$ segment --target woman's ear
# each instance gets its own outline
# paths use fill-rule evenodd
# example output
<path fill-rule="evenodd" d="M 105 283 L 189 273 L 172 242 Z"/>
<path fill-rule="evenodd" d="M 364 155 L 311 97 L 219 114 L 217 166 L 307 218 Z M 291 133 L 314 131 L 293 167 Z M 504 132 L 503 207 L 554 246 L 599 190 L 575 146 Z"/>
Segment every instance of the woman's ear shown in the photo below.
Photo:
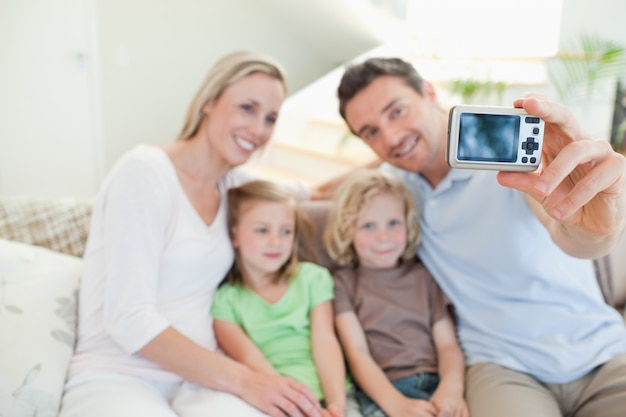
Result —
<path fill-rule="evenodd" d="M 210 113 L 212 109 L 214 104 L 214 100 L 211 100 L 204 104 L 204 105 L 202 109 L 202 113 L 206 116 L 208 116 Z"/>
<path fill-rule="evenodd" d="M 231 230 L 230 235 L 231 239 L 231 243 L 233 247 L 233 248 L 238 249 L 239 247 L 239 243 L 237 237 L 237 228 L 235 227 L 234 226 Z"/>

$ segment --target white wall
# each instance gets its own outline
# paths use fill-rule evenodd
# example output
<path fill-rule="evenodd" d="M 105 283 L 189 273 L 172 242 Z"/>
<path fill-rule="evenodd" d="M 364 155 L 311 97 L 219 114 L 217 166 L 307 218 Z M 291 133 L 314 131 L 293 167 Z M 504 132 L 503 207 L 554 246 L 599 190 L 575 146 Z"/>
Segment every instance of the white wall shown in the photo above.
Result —
<path fill-rule="evenodd" d="M 319 77 L 346 60 L 376 45 L 376 40 L 370 37 L 354 42 L 362 49 L 337 48 L 343 56 L 339 62 L 336 55 L 328 54 L 311 44 L 292 27 L 299 23 L 306 24 L 306 14 L 292 14 L 289 22 L 283 23 L 286 17 L 271 8 L 273 1 L 249 0 L 189 0 L 167 1 L 139 0 L 108 0 L 99 2 L 99 21 L 101 40 L 104 128 L 106 163 L 108 167 L 135 143 L 162 143 L 174 140 L 181 126 L 187 105 L 211 64 L 224 54 L 235 50 L 250 49 L 261 51 L 278 59 L 286 68 L 290 92 L 294 91 Z"/>
<path fill-rule="evenodd" d="M 580 32 L 597 33 L 601 36 L 610 39 L 626 44 L 626 32 L 625 28 L 626 10 L 626 2 L 623 0 L 563 0 L 560 43 L 563 45 L 572 40 Z"/>
<path fill-rule="evenodd" d="M 90 196 L 97 190 L 102 178 L 122 153 L 139 143 L 161 143 L 175 140 L 189 101 L 210 66 L 225 53 L 243 49 L 255 49 L 274 56 L 286 67 L 290 91 L 295 91 L 345 61 L 377 45 L 381 40 L 353 22 L 343 25 L 328 17 L 329 12 L 341 11 L 334 0 L 300 0 L 297 7 L 289 0 L 56 0 L 0 0 L 0 194 L 49 196 L 70 195 Z M 310 33 L 320 30 L 326 20 L 334 24 L 325 30 L 322 39 L 335 38 L 342 40 L 325 48 Z"/>
<path fill-rule="evenodd" d="M 81 0 L 0 0 L 0 194 L 75 195 L 92 195 L 99 173 L 93 133 L 92 80 L 87 53 L 90 35 L 87 25 L 89 1 Z"/>
<path fill-rule="evenodd" d="M 76 4 L 80 10 L 70 16 L 47 15 L 53 4 L 46 0 L 0 0 L 0 194 L 59 195 L 90 195 L 95 192 L 102 176 L 122 153 L 138 143 L 162 143 L 174 140 L 179 129 L 189 100 L 211 64 L 224 53 L 241 49 L 256 49 L 274 56 L 286 66 L 291 92 L 296 91 L 344 62 L 378 45 L 381 40 L 364 28 L 342 2 L 334 0 L 59 0 L 53 3 L 58 7 Z M 626 3 L 622 0 L 563 0 L 562 42 L 584 29 L 626 43 L 623 18 L 626 14 Z M 54 61 L 73 73 L 69 84 L 60 83 L 50 70 Z M 61 35 L 67 44 L 56 56 L 50 52 L 50 43 Z M 88 114 L 75 111 L 61 100 L 72 97 Z M 610 110 L 605 104 L 594 108 L 601 120 Z M 75 84 L 87 88 L 86 100 L 75 91 Z M 77 59 L 76 52 L 84 54 L 85 60 Z"/>

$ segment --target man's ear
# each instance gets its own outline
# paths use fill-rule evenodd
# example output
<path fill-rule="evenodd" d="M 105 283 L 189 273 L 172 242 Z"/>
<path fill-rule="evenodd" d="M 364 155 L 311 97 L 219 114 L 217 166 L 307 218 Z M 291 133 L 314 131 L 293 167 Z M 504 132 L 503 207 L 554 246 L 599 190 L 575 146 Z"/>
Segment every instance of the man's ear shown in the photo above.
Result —
<path fill-rule="evenodd" d="M 423 85 L 423 93 L 425 97 L 426 97 L 432 101 L 437 102 L 437 95 L 436 90 L 433 85 L 429 82 L 428 81 L 424 81 L 422 87 Z"/>

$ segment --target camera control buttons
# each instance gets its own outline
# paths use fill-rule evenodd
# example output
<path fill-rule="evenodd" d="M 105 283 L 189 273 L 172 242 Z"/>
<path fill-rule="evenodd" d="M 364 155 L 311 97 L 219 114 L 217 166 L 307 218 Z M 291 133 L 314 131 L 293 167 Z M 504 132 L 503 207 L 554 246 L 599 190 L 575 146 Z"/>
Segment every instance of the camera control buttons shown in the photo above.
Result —
<path fill-rule="evenodd" d="M 522 142 L 522 149 L 526 151 L 526 155 L 532 155 L 535 151 L 539 149 L 539 143 L 536 142 L 534 137 L 528 137 L 526 141 Z"/>

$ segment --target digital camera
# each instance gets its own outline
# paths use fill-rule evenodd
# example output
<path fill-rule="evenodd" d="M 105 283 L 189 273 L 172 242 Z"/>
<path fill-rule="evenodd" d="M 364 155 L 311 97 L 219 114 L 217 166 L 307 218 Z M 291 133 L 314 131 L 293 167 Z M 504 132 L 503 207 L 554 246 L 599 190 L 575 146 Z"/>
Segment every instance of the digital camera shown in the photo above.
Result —
<path fill-rule="evenodd" d="M 449 114 L 447 160 L 450 166 L 456 168 L 481 169 L 507 171 L 524 171 L 528 172 L 536 170 L 540 166 L 544 129 L 544 122 L 541 118 L 529 115 L 522 109 L 517 108 L 467 105 L 459 105 L 452 107 Z"/>

